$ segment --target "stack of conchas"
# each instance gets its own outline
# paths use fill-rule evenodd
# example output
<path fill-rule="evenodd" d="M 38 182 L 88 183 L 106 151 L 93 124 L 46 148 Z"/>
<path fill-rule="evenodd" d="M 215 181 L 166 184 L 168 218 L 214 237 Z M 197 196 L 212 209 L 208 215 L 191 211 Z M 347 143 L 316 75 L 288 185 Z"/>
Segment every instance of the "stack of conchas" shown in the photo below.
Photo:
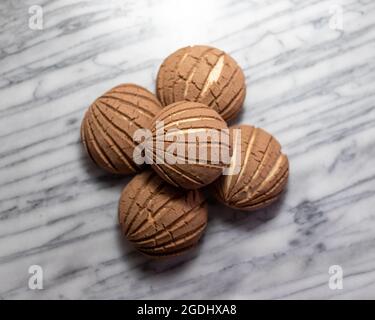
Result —
<path fill-rule="evenodd" d="M 94 101 L 85 114 L 81 127 L 81 138 L 88 155 L 97 165 L 111 173 L 127 175 L 138 173 L 122 191 L 119 207 L 119 221 L 123 235 L 141 252 L 150 257 L 162 257 L 176 255 L 187 251 L 197 244 L 207 225 L 207 208 L 205 199 L 200 189 L 207 186 L 221 203 L 232 208 L 249 211 L 265 207 L 277 199 L 287 183 L 289 169 L 288 158 L 282 153 L 280 144 L 273 136 L 262 129 L 244 124 L 228 128 L 227 121 L 234 119 L 241 111 L 246 92 L 245 77 L 239 65 L 226 53 L 216 48 L 205 46 L 192 46 L 178 50 L 165 59 L 159 70 L 157 78 L 157 98 L 146 89 L 134 84 L 122 84 L 110 90 Z"/>

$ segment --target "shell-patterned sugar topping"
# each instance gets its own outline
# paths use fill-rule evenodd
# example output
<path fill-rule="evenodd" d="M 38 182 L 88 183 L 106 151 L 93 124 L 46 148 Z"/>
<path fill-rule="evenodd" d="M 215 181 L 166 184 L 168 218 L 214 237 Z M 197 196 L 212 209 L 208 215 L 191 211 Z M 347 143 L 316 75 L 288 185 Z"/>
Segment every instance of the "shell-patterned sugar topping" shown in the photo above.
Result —
<path fill-rule="evenodd" d="M 154 95 L 146 89 L 134 84 L 123 84 L 113 88 L 95 100 L 86 113 L 82 122 L 81 129 L 81 138 L 87 152 L 92 160 L 99 166 L 112 173 L 121 174 L 129 174 L 137 172 L 140 168 L 133 160 L 133 152 L 136 145 L 133 139 L 133 135 L 137 129 L 150 128 L 153 119 L 158 112 L 163 108 Z"/>
<path fill-rule="evenodd" d="M 245 98 L 246 92 L 245 78 L 242 70 L 233 58 L 226 53 L 214 47 L 199 45 L 182 48 L 176 51 L 166 58 L 160 67 L 157 78 L 157 95 L 162 104 L 166 106 L 175 102 L 184 100 L 203 103 L 211 107 L 219 113 L 226 122 L 236 117 L 241 110 Z"/>
<path fill-rule="evenodd" d="M 200 188 L 211 183 L 221 175 L 225 167 L 229 164 L 230 156 L 230 147 L 229 130 L 226 123 L 216 111 L 200 103 L 195 102 L 181 101 L 173 104 L 164 108 L 157 116 L 152 127 L 153 141 L 155 142 L 153 150 L 153 169 L 164 179 L 172 185 L 182 187 L 186 189 L 195 189 Z M 163 142 L 162 146 L 158 146 L 156 141 L 160 140 L 158 129 L 159 122 L 163 124 L 162 136 Z M 176 162 L 169 161 L 176 155 Z M 174 151 L 170 151 L 172 146 L 177 146 Z"/>
<path fill-rule="evenodd" d="M 231 127 L 231 132 L 234 136 L 234 129 L 241 130 L 241 140 L 239 144 L 233 144 L 233 157 L 239 154 L 240 159 L 238 169 L 234 174 L 224 175 L 214 182 L 214 192 L 216 197 L 223 203 L 231 207 L 244 210 L 252 210 L 264 207 L 276 200 L 280 195 L 287 183 L 289 171 L 289 164 L 287 156 L 281 152 L 281 147 L 278 141 L 271 135 L 262 129 L 246 125 Z M 230 173 L 232 168 L 235 164 L 233 161 L 228 171 Z M 240 152 L 236 152 L 238 147 L 241 147 Z"/>
<path fill-rule="evenodd" d="M 135 176 L 124 189 L 121 195 L 119 207 L 119 221 L 121 228 L 123 234 L 135 247 L 139 251 L 149 256 L 156 257 L 161 257 L 175 255 L 182 253 L 194 247 L 202 235 L 207 223 L 207 209 L 205 200 L 201 192 L 197 190 L 192 190 L 188 191 L 174 187 L 167 183 L 155 173 L 151 171 L 146 171 Z"/>

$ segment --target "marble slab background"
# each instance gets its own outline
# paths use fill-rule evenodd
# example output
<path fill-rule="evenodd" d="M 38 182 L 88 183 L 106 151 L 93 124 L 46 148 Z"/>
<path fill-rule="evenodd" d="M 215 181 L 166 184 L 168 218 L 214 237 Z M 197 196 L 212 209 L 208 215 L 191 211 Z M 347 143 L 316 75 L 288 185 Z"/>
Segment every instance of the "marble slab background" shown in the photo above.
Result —
<path fill-rule="evenodd" d="M 240 0 L 80 1 L 66 0 L 44 1 L 0 1 L 0 299 L 144 299 L 198 298 L 337 299 L 375 298 L 375 2 L 370 0 Z M 237 123 L 250 123 L 264 128 L 276 136 L 290 158 L 291 171 L 288 189 L 282 200 L 268 209 L 249 214 L 223 208 L 211 200 L 209 226 L 200 247 L 188 255 L 168 261 L 154 262 L 140 256 L 120 238 L 117 222 L 117 204 L 120 192 L 129 178 L 113 178 L 93 166 L 82 151 L 79 139 L 79 128 L 84 110 L 102 92 L 121 82 L 134 82 L 154 90 L 156 73 L 163 58 L 181 46 L 201 43 L 216 46 L 230 53 L 245 70 L 248 91 L 244 111 Z M 44 270 L 44 290 L 30 290 L 28 267 L 39 264 Z M 331 290 L 328 285 L 330 265 L 340 265 L 344 271 L 343 290 Z M 43 10 L 43 30 L 34 30 L 29 27 L 29 7 L 39 4 Z"/>

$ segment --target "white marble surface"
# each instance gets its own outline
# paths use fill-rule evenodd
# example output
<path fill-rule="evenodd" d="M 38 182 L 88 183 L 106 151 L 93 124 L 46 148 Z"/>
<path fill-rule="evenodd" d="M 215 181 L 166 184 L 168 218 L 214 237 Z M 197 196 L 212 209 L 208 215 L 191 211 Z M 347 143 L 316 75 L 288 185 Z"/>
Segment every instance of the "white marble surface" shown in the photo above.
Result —
<path fill-rule="evenodd" d="M 371 0 L 242 0 L 79 1 L 67 0 L 45 1 L 8 1 L 0 1 L 0 298 L 7 299 L 113 299 L 143 298 L 158 299 L 184 298 L 297 299 L 375 298 L 375 2 Z M 209 209 L 209 226 L 200 247 L 186 256 L 160 262 L 148 261 L 121 240 L 116 220 L 118 195 L 128 179 L 111 177 L 93 166 L 82 152 L 79 140 L 79 126 L 85 108 L 102 92 L 121 82 L 135 82 L 154 91 L 156 72 L 163 58 L 181 46 L 201 43 L 214 45 L 232 54 L 245 71 L 248 90 L 244 112 L 238 122 L 259 125 L 277 136 L 290 158 L 291 173 L 287 192 L 283 199 L 269 209 L 248 214 L 226 209 L 212 202 Z M 28 289 L 28 267 L 34 264 L 42 265 L 44 272 L 44 290 Z M 330 290 L 328 286 L 328 267 L 340 264 L 344 272 L 344 290 Z M 44 30 L 31 30 L 28 25 L 29 7 L 36 4 L 41 5 L 44 13 Z M 336 5 L 343 10 L 343 30 L 334 28 L 331 8 L 339 14 Z"/>

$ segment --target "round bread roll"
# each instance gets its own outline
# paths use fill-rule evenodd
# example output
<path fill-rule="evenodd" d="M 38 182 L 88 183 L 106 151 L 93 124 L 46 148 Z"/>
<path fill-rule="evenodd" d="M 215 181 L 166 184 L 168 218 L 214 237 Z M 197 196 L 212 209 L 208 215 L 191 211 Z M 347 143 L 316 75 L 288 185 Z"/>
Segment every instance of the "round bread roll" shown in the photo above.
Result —
<path fill-rule="evenodd" d="M 224 168 L 228 166 L 230 162 L 230 151 L 229 130 L 226 123 L 215 110 L 200 103 L 194 102 L 181 101 L 164 108 L 156 117 L 151 129 L 153 137 L 152 167 L 161 177 L 174 186 L 189 189 L 196 189 L 210 184 L 222 174 Z M 164 124 L 160 132 L 157 124 Z M 174 149 L 173 146 L 177 146 L 182 149 Z M 163 144 L 159 145 L 161 140 Z"/>
<path fill-rule="evenodd" d="M 131 174 L 139 171 L 139 167 L 133 160 L 133 151 L 136 145 L 133 139 L 134 132 L 138 129 L 145 128 L 149 128 L 155 115 L 163 108 L 154 95 L 146 89 L 134 84 L 123 84 L 113 88 L 100 97 L 95 100 L 86 113 L 81 124 L 81 139 L 87 152 L 95 164 L 112 173 L 119 174 Z"/>
<path fill-rule="evenodd" d="M 188 191 L 176 188 L 167 183 L 156 174 L 150 170 L 142 173 L 135 176 L 124 189 L 121 195 L 119 206 L 119 221 L 122 232 L 125 236 L 135 247 L 139 251 L 146 255 L 154 257 L 162 257 L 176 255 L 180 254 L 194 247 L 202 235 L 207 223 L 207 209 L 205 200 L 199 190 L 192 190 Z"/>
<path fill-rule="evenodd" d="M 246 91 L 245 78 L 243 72 L 234 59 L 224 52 L 218 49 L 207 46 L 198 45 L 182 48 L 173 53 L 165 59 L 160 68 L 157 77 L 157 96 L 164 106 L 183 100 L 198 102 L 208 105 L 214 109 L 227 121 L 235 118 L 241 109 L 245 98 Z"/>
<path fill-rule="evenodd" d="M 231 166 L 228 170 L 229 175 L 224 175 L 214 183 L 214 193 L 217 199 L 226 205 L 233 208 L 249 211 L 265 207 L 277 199 L 283 190 L 287 182 L 289 170 L 289 165 L 287 156 L 282 153 L 280 144 L 275 138 L 264 130 L 247 125 L 240 125 L 229 128 L 233 137 L 233 153 Z M 241 129 L 241 153 L 237 152 L 238 144 L 235 143 L 237 133 L 234 129 Z M 236 168 L 236 156 L 241 157 Z M 237 173 L 230 174 L 237 171 Z"/>

